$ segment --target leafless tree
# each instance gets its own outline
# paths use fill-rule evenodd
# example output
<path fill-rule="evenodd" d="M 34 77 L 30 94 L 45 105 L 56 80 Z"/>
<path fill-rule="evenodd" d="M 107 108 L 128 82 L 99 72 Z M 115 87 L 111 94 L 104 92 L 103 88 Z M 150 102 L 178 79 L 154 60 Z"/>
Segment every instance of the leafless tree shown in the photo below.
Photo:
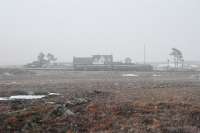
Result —
<path fill-rule="evenodd" d="M 46 56 L 49 63 L 56 61 L 57 59 L 53 54 L 49 53 L 48 52 L 47 56 Z"/>
<path fill-rule="evenodd" d="M 184 61 L 182 52 L 178 49 L 174 48 L 172 48 L 172 53 L 171 51 L 170 56 L 172 56 L 174 61 L 175 68 L 178 68 L 179 67 L 179 63 L 180 65 L 181 63 L 183 68 L 183 63 Z"/>

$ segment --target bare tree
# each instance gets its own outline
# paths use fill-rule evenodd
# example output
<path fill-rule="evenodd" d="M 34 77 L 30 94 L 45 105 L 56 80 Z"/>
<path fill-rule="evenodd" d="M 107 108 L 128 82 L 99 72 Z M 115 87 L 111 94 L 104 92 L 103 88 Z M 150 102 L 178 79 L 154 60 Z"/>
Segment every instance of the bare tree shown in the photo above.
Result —
<path fill-rule="evenodd" d="M 39 65 L 42 66 L 43 64 L 44 61 L 45 63 L 45 55 L 42 51 L 41 53 L 39 53 L 38 57 L 37 57 Z"/>
<path fill-rule="evenodd" d="M 49 53 L 48 52 L 47 56 L 46 56 L 49 63 L 56 61 L 57 59 L 53 54 Z"/>
<path fill-rule="evenodd" d="M 131 64 L 132 63 L 132 59 L 128 57 L 126 58 L 125 59 L 125 64 Z"/>
<path fill-rule="evenodd" d="M 169 54 L 173 57 L 175 68 L 178 68 L 179 67 L 179 63 L 181 63 L 183 68 L 183 63 L 184 61 L 182 52 L 178 49 L 174 48 L 172 48 L 172 52 Z"/>
<path fill-rule="evenodd" d="M 38 67 L 42 67 L 46 64 L 48 64 L 48 60 L 44 57 L 46 57 L 44 53 L 43 52 L 39 53 L 39 54 L 37 58 L 38 60 L 34 63 L 38 64 Z"/>

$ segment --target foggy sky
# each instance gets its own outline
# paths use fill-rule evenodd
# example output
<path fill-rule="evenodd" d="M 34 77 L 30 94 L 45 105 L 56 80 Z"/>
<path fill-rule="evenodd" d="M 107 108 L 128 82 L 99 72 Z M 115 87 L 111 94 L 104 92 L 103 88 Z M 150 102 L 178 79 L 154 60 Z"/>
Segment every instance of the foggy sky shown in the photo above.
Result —
<path fill-rule="evenodd" d="M 171 48 L 174 47 L 181 49 L 183 52 L 186 60 L 200 60 L 200 14 L 200 0 L 0 0 L 0 65 L 22 64 L 30 62 L 35 59 L 38 53 L 42 51 L 46 52 L 50 52 L 56 55 L 59 59 L 59 61 L 72 61 L 72 56 L 89 56 L 95 54 L 113 54 L 116 60 L 122 59 L 126 57 L 131 57 L 134 61 L 141 62 L 143 61 L 143 48 L 145 43 L 147 46 L 147 61 L 166 61 Z"/>

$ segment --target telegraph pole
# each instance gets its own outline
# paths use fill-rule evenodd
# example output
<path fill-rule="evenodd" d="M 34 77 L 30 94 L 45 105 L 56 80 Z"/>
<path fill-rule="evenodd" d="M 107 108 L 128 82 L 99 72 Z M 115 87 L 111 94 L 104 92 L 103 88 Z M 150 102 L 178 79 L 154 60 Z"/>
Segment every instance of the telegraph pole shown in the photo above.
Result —
<path fill-rule="evenodd" d="M 144 44 L 144 64 L 146 64 L 146 44 Z"/>

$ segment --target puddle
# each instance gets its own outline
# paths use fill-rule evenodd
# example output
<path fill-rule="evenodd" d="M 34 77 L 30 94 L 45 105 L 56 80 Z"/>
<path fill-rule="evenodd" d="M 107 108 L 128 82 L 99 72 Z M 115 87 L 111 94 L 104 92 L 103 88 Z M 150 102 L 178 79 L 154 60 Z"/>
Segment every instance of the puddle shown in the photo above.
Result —
<path fill-rule="evenodd" d="M 138 77 L 138 75 L 132 74 L 124 74 L 121 76 L 126 77 Z"/>

